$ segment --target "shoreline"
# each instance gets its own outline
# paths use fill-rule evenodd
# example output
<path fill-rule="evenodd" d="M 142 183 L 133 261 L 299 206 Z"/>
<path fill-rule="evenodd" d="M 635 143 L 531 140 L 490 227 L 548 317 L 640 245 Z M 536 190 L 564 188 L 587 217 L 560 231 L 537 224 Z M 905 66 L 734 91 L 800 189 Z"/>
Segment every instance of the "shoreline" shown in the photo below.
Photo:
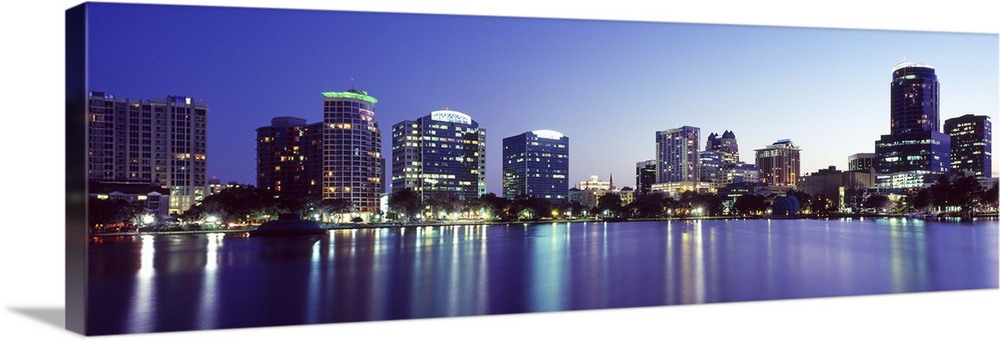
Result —
<path fill-rule="evenodd" d="M 677 221 L 716 220 L 767 220 L 771 219 L 790 220 L 809 220 L 852 219 L 882 219 L 911 218 L 901 215 L 854 214 L 850 215 L 839 215 L 819 216 L 813 215 L 787 216 L 753 216 L 743 217 L 721 216 L 686 217 L 635 219 L 561 219 L 526 221 L 443 221 L 421 222 L 365 223 L 346 223 L 331 225 L 322 225 L 323 229 L 330 231 L 343 230 L 393 228 L 452 226 L 503 226 L 560 223 L 618 222 Z M 243 229 L 194 230 L 161 231 L 127 232 L 89 234 L 88 237 L 107 237 L 157 235 L 183 235 L 219 233 L 230 234 L 249 233 L 257 228 L 245 228 Z M 931 218 L 912 218 L 913 219 L 937 221 L 959 219 L 966 219 L 962 217 L 933 217 Z M 996 213 L 973 216 L 972 219 L 994 219 L 998 217 Z"/>

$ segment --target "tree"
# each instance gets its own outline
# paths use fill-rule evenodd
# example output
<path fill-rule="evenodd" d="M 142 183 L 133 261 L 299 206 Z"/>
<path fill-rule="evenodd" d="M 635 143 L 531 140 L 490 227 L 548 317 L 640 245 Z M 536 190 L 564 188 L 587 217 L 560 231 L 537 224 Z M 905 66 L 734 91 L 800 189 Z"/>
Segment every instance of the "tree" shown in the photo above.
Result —
<path fill-rule="evenodd" d="M 89 197 L 87 206 L 88 212 L 88 222 L 92 228 L 98 224 L 102 224 L 107 225 L 127 221 L 132 218 L 129 215 L 129 202 L 119 199 L 98 199 L 95 197 Z"/>
<path fill-rule="evenodd" d="M 431 208 L 431 215 L 435 218 L 437 218 L 443 214 L 446 215 L 450 215 L 461 211 L 462 207 L 462 202 L 455 194 L 444 192 L 435 192 L 430 194 L 428 198 L 425 199 L 425 204 Z"/>
<path fill-rule="evenodd" d="M 636 195 L 631 203 L 626 206 L 626 210 L 631 217 L 640 218 L 655 218 L 663 216 L 667 206 L 666 198 L 662 193 L 654 192 Z"/>
<path fill-rule="evenodd" d="M 755 194 L 744 194 L 736 199 L 733 206 L 737 213 L 742 216 L 753 215 L 762 215 L 767 210 L 768 206 L 767 200 L 763 197 Z"/>
<path fill-rule="evenodd" d="M 622 201 L 620 195 L 612 193 L 608 193 L 601 196 L 598 200 L 597 207 L 600 212 L 605 213 L 612 217 L 620 217 L 624 212 Z"/>
<path fill-rule="evenodd" d="M 813 201 L 812 196 L 805 192 L 796 190 L 791 190 L 785 195 L 789 196 L 793 196 L 800 202 L 802 210 L 811 210 L 809 211 L 803 211 L 803 213 L 809 213 L 812 209 L 812 205 L 809 203 Z"/>
<path fill-rule="evenodd" d="M 998 190 L 998 183 L 994 182 L 990 189 L 983 191 L 981 200 L 980 200 L 982 204 L 986 205 L 987 209 L 995 212 L 998 208 L 998 195 L 1000 195 L 1000 190 Z"/>
<path fill-rule="evenodd" d="M 935 184 L 930 187 L 932 205 L 938 208 L 938 211 L 944 210 L 950 204 L 951 194 L 951 182 L 949 176 L 945 175 L 941 175 L 938 179 Z"/>
<path fill-rule="evenodd" d="M 390 194 L 388 203 L 390 211 L 396 212 L 402 215 L 404 221 L 410 221 L 411 218 L 421 212 L 423 208 L 419 194 L 410 188 L 405 188 Z"/>
<path fill-rule="evenodd" d="M 887 196 L 881 195 L 871 195 L 865 200 L 864 205 L 865 208 L 873 209 L 877 210 L 889 208 L 892 202 Z"/>
<path fill-rule="evenodd" d="M 975 207 L 979 205 L 984 190 L 975 177 L 969 176 L 959 176 L 952 184 L 949 194 L 952 204 L 960 206 L 961 214 L 965 216 L 973 216 Z"/>

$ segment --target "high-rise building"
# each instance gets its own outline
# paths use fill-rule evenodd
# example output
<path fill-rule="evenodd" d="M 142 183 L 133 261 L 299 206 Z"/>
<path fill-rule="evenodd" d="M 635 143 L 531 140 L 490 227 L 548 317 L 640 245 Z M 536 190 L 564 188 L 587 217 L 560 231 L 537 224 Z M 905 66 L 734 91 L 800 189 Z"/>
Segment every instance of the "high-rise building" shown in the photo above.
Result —
<path fill-rule="evenodd" d="M 636 191 L 639 193 L 647 193 L 651 191 L 652 185 L 656 183 L 657 172 L 656 171 L 656 160 L 648 160 L 636 163 Z"/>
<path fill-rule="evenodd" d="M 688 126 L 656 132 L 657 183 L 688 181 L 698 182 L 700 176 L 699 154 L 700 128 Z"/>
<path fill-rule="evenodd" d="M 135 183 L 152 184 L 169 189 L 169 213 L 182 213 L 207 195 L 207 143 L 207 105 L 204 101 L 182 96 L 168 96 L 164 99 L 140 100 L 121 98 L 102 92 L 90 92 L 88 100 L 88 180 L 104 183 Z"/>
<path fill-rule="evenodd" d="M 703 151 L 699 153 L 700 161 L 700 181 L 706 183 L 710 188 L 717 189 L 725 184 L 725 174 L 723 171 L 725 164 L 733 164 L 724 162 L 725 154 L 718 151 Z"/>
<path fill-rule="evenodd" d="M 989 116 L 967 114 L 962 116 L 946 120 L 944 124 L 944 130 L 950 137 L 951 154 L 951 171 L 958 173 L 971 173 L 978 178 L 992 178 L 992 163 L 991 146 L 992 142 L 991 121 Z"/>
<path fill-rule="evenodd" d="M 876 157 L 875 153 L 856 153 L 848 157 L 848 171 L 869 170 L 875 168 L 875 161 Z"/>
<path fill-rule="evenodd" d="M 286 198 L 314 198 L 318 199 L 322 197 L 322 139 L 323 123 L 307 124 L 305 119 L 289 117 L 272 118 L 271 125 L 257 128 L 257 187 L 271 191 L 276 196 Z"/>
<path fill-rule="evenodd" d="M 378 212 L 380 207 L 379 197 L 384 191 L 384 160 L 381 154 L 381 132 L 375 118 L 374 107 L 378 100 L 364 91 L 352 89 L 344 92 L 323 92 L 322 157 L 321 175 L 323 188 L 322 199 L 341 199 L 349 201 L 352 205 L 352 211 L 368 216 Z"/>
<path fill-rule="evenodd" d="M 521 196 L 531 196 L 543 198 L 553 203 L 566 202 L 568 193 L 569 155 L 569 138 L 561 133 L 550 130 L 536 130 L 509 137 L 503 139 L 502 172 L 504 197 L 511 198 Z"/>
<path fill-rule="evenodd" d="M 722 170 L 725 184 L 752 183 L 759 183 L 761 177 L 760 170 L 755 164 L 747 164 L 744 162 L 737 162 L 739 163 L 728 164 L 724 164 Z"/>
<path fill-rule="evenodd" d="M 411 188 L 424 196 L 433 193 L 447 193 L 456 195 L 460 199 L 478 198 L 485 193 L 486 177 L 486 131 L 466 113 L 450 110 L 437 110 L 423 117 L 398 123 L 393 126 L 393 138 L 392 155 L 393 159 L 392 180 L 392 191 L 396 192 L 405 188 Z"/>
<path fill-rule="evenodd" d="M 891 189 L 899 189 L 923 186 L 934 181 L 934 175 L 948 173 L 950 168 L 950 137 L 939 131 L 940 86 L 935 73 L 935 69 L 929 65 L 904 61 L 893 68 L 890 86 L 890 134 L 884 135 L 875 143 L 876 155 L 875 166 L 877 187 Z"/>
<path fill-rule="evenodd" d="M 722 157 L 723 164 L 734 164 L 740 162 L 739 155 L 738 145 L 735 134 L 731 131 L 727 130 L 720 136 L 713 132 L 708 137 L 705 149 L 705 151 L 714 151 L 719 153 Z"/>
<path fill-rule="evenodd" d="M 755 150 L 755 160 L 756 165 L 760 170 L 761 182 L 773 186 L 795 186 L 797 182 L 800 171 L 800 149 L 788 139 L 782 139 L 764 148 Z"/>

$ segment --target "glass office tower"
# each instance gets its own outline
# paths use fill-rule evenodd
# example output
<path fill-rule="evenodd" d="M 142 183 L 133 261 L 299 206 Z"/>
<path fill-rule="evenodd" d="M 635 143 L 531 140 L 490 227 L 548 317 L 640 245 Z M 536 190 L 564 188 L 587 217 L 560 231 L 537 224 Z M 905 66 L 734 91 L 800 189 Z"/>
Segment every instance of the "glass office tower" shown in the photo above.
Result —
<path fill-rule="evenodd" d="M 392 191 L 397 192 L 405 188 L 410 188 L 420 193 L 422 198 L 434 193 L 455 194 L 460 200 L 477 198 L 484 194 L 486 189 L 485 171 L 486 163 L 486 131 L 466 113 L 450 110 L 438 110 L 412 121 L 404 121 L 393 125 L 392 168 Z"/>
<path fill-rule="evenodd" d="M 550 130 L 536 130 L 509 137 L 503 139 L 503 163 L 502 167 L 503 177 L 503 195 L 507 198 L 514 198 L 520 196 L 531 196 L 543 198 L 553 203 L 565 202 L 568 198 L 569 142 L 566 136 L 558 132 Z"/>
<path fill-rule="evenodd" d="M 950 137 L 939 131 L 940 86 L 933 67 L 925 64 L 909 62 L 902 62 L 893 67 L 890 88 L 890 134 L 881 136 L 880 140 L 876 141 L 876 160 L 877 186 L 889 189 L 901 189 L 922 186 L 935 180 L 935 175 L 948 173 L 950 166 Z"/>

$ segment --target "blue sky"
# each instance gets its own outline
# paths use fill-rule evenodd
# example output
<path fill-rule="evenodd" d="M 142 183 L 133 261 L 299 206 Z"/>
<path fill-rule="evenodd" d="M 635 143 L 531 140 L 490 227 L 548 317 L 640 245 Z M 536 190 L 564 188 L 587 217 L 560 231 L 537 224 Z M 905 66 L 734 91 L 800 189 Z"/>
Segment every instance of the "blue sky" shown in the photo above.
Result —
<path fill-rule="evenodd" d="M 123 97 L 149 99 L 181 94 L 209 102 L 209 175 L 228 181 L 255 183 L 255 130 L 277 116 L 297 116 L 312 122 L 322 119 L 322 91 L 343 91 L 354 85 L 379 99 L 376 111 L 388 157 L 390 125 L 444 108 L 465 112 L 487 129 L 487 191 L 500 193 L 501 139 L 530 130 L 553 129 L 570 136 L 570 186 L 594 174 L 604 178 L 613 173 L 618 186 L 634 184 L 634 163 L 654 157 L 655 131 L 688 125 L 702 128 L 702 149 L 708 133 L 732 130 L 739 140 L 741 159 L 753 163 L 753 150 L 787 137 L 802 148 L 802 173 L 833 165 L 845 169 L 849 154 L 874 151 L 874 141 L 889 130 L 889 84 L 891 67 L 904 59 L 934 65 L 941 83 L 941 120 L 970 113 L 998 116 L 998 35 L 863 30 L 496 17 L 96 4 L 90 18 L 90 88 Z"/>

